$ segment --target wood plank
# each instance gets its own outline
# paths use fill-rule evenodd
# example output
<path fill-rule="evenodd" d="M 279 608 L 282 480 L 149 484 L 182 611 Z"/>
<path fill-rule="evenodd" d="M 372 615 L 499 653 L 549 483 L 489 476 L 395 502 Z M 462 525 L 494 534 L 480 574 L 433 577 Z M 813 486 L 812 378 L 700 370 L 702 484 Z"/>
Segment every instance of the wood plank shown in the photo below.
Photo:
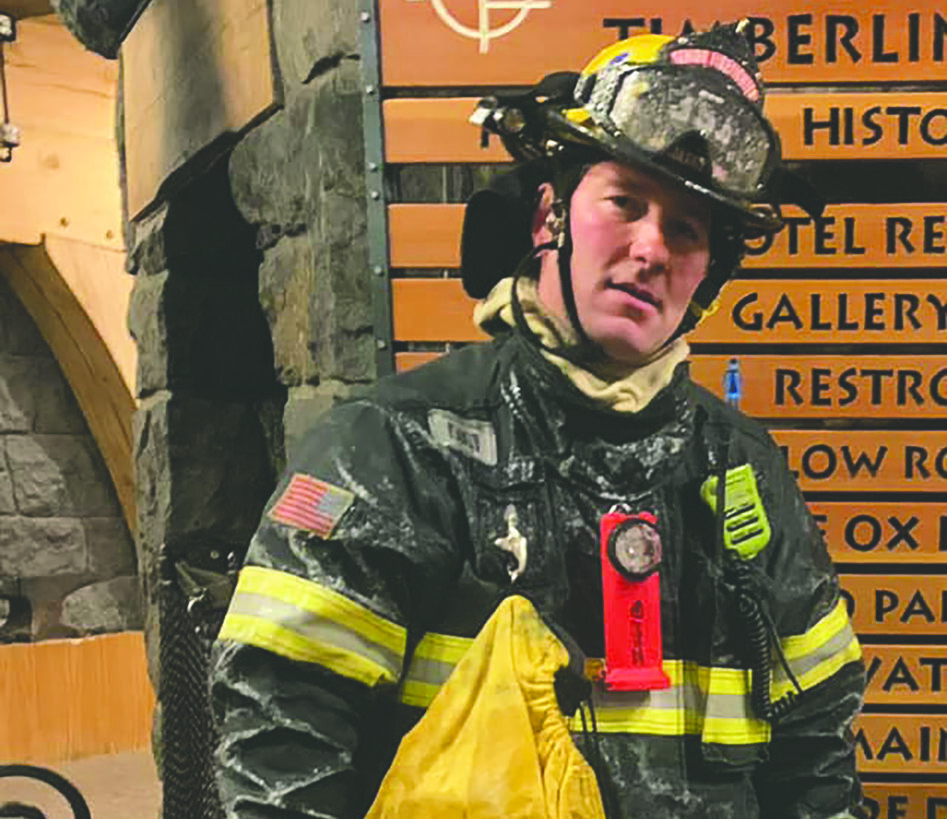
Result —
<path fill-rule="evenodd" d="M 870 818 L 875 819 L 942 819 L 947 813 L 947 784 L 906 782 L 908 783 L 864 783 L 863 787 Z"/>
<path fill-rule="evenodd" d="M 21 129 L 21 145 L 14 149 L 12 163 L 0 165 L 0 185 L 5 193 L 0 199 L 0 241 L 38 244 L 44 235 L 57 235 L 118 250 L 122 249 L 122 215 L 118 152 L 115 137 L 115 110 L 117 87 L 117 64 L 85 50 L 53 16 L 24 20 L 18 27 L 18 41 L 5 48 L 10 120 Z"/>
<path fill-rule="evenodd" d="M 151 720 L 155 699 L 147 676 L 143 635 L 139 632 L 125 632 L 73 640 L 56 640 L 37 643 L 0 646 L 0 759 L 20 762 L 45 763 L 149 747 Z"/>
<path fill-rule="evenodd" d="M 861 714 L 856 721 L 856 746 L 858 770 L 862 773 L 909 773 L 942 774 L 947 773 L 947 716 L 939 715 Z M 944 812 L 939 810 L 934 813 L 917 814 L 924 819 L 933 819 Z M 927 786 L 929 790 L 931 794 L 937 786 Z M 893 817 L 899 814 L 880 814 Z M 933 803 L 936 808 L 946 806 Z M 891 786 L 898 789 L 902 786 Z"/>
<path fill-rule="evenodd" d="M 580 3 L 537 1 L 512 4 L 483 0 L 379 1 L 384 82 L 391 86 L 532 84 L 551 70 L 578 70 L 600 49 L 622 37 L 654 30 L 677 35 L 687 19 L 700 29 L 717 21 L 752 17 L 763 74 L 769 82 L 819 83 L 891 81 L 895 82 L 947 80 L 947 67 L 937 50 L 942 38 L 935 36 L 936 14 L 944 12 L 938 0 L 920 0 L 907 6 L 897 0 L 885 0 L 869 5 L 823 0 L 764 6 L 754 0 L 726 0 L 702 6 L 686 0 L 639 2 L 630 7 L 626 0 L 590 0 Z M 880 31 L 873 26 L 875 17 L 881 17 Z M 912 24 L 909 14 L 917 14 L 917 22 Z"/>
<path fill-rule="evenodd" d="M 693 344 L 708 343 L 943 343 L 947 342 L 947 298 L 942 281 L 905 279 L 892 282 L 809 280 L 737 280 L 728 284 L 721 295 L 718 309 L 688 336 Z M 393 323 L 395 340 L 421 342 L 474 341 L 486 338 L 472 323 L 475 300 L 466 295 L 458 278 L 409 278 L 392 280 Z"/>
<path fill-rule="evenodd" d="M 860 635 L 923 635 L 941 638 L 947 636 L 947 575 L 840 575 L 840 577 L 840 584 L 847 602 L 854 629 Z"/>
<path fill-rule="evenodd" d="M 136 394 L 137 362 L 137 347 L 128 330 L 127 319 L 130 299 L 136 278 L 125 272 L 125 252 L 50 235 L 45 244 L 49 257 L 102 339 L 122 377 L 129 395 Z"/>
<path fill-rule="evenodd" d="M 865 645 L 863 649 L 868 681 L 866 692 L 866 703 L 878 705 L 905 704 L 917 705 L 940 704 L 947 689 L 947 646 L 941 645 L 916 646 L 896 645 Z"/>
<path fill-rule="evenodd" d="M 939 503 L 898 503 L 872 501 L 856 503 L 809 502 L 808 506 L 823 533 L 833 561 L 856 563 L 919 563 L 940 564 L 947 561 L 947 510 Z"/>
<path fill-rule="evenodd" d="M 431 342 L 484 340 L 489 337 L 473 324 L 472 315 L 476 301 L 466 294 L 459 279 L 395 279 L 391 281 L 392 297 L 392 316 L 393 336 L 396 341 L 426 341 Z"/>
<path fill-rule="evenodd" d="M 134 534 L 137 528 L 132 455 L 132 420 L 135 404 L 127 385 L 101 336 L 43 248 L 11 245 L 0 248 L 0 271 L 35 322 L 57 361 L 76 398 L 111 476 L 122 511 L 130 531 Z"/>
<path fill-rule="evenodd" d="M 163 181 L 191 157 L 224 133 L 239 131 L 276 107 L 267 0 L 153 0 L 136 22 L 122 46 L 128 200 L 129 215 L 134 219 L 154 200 Z"/>
<path fill-rule="evenodd" d="M 443 354 L 442 352 L 420 351 L 408 351 L 395 353 L 395 370 L 400 373 L 421 366 L 438 358 Z"/>
<path fill-rule="evenodd" d="M 773 437 L 784 450 L 790 468 L 803 491 L 821 491 L 825 490 L 893 492 L 904 491 L 940 493 L 947 491 L 947 430 L 916 432 L 886 430 L 882 433 L 864 430 L 847 431 L 835 430 L 806 431 L 796 430 L 772 430 Z"/>
<path fill-rule="evenodd" d="M 743 391 L 737 406 L 750 416 L 760 418 L 909 418 L 941 419 L 947 407 L 947 363 L 943 356 L 888 356 L 866 355 L 855 356 L 743 355 L 696 355 L 691 355 L 691 372 L 693 379 L 724 399 L 729 384 L 736 379 L 735 389 Z M 808 341 L 808 337 L 800 334 L 799 341 Z"/>
<path fill-rule="evenodd" d="M 812 220 L 796 208 L 786 208 L 787 227 L 771 240 L 753 245 L 742 265 L 748 269 L 769 269 L 942 268 L 947 258 L 947 204 L 903 203 L 874 205 L 848 204 L 829 206 L 819 220 Z M 390 263 L 392 267 L 455 268 L 459 266 L 461 233 L 464 206 L 460 204 L 393 204 L 388 207 Z"/>
<path fill-rule="evenodd" d="M 395 268 L 458 268 L 460 263 L 460 239 L 462 230 L 464 205 L 455 204 L 393 204 L 388 207 L 389 250 L 389 265 Z"/>
<path fill-rule="evenodd" d="M 791 94 L 776 91 L 767 95 L 764 111 L 781 137 L 783 158 L 791 160 L 843 159 L 916 159 L 941 157 L 947 140 L 947 92 L 899 92 L 895 98 L 888 94 L 857 92 Z M 387 100 L 383 105 L 386 160 L 390 163 L 485 163 L 510 161 L 497 136 L 490 135 L 486 149 L 481 145 L 481 130 L 468 122 L 479 97 L 464 98 L 402 98 Z"/>

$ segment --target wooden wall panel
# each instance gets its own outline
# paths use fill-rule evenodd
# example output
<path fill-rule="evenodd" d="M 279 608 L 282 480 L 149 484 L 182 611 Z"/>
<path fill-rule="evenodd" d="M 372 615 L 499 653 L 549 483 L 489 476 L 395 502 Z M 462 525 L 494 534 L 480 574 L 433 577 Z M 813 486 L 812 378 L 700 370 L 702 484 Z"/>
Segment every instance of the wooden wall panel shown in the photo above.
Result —
<path fill-rule="evenodd" d="M 29 19 L 18 23 L 17 42 L 4 47 L 10 120 L 21 129 L 21 145 L 13 150 L 13 162 L 0 165 L 0 242 L 39 243 L 44 235 L 59 236 L 117 250 L 122 248 L 122 217 L 118 154 L 115 137 L 115 107 L 117 88 L 117 64 L 85 50 L 54 16 Z"/>
<path fill-rule="evenodd" d="M 138 216 L 155 198 L 164 179 L 223 133 L 237 132 L 275 108 L 276 100 L 270 48 L 269 17 L 265 0 L 152 0 L 122 45 L 125 120 L 128 208 L 130 217 Z"/>
<path fill-rule="evenodd" d="M 149 743 L 154 696 L 147 676 L 143 635 L 139 632 L 126 632 L 80 639 L 0 646 L 0 760 L 44 764 L 92 755 L 147 748 Z"/>

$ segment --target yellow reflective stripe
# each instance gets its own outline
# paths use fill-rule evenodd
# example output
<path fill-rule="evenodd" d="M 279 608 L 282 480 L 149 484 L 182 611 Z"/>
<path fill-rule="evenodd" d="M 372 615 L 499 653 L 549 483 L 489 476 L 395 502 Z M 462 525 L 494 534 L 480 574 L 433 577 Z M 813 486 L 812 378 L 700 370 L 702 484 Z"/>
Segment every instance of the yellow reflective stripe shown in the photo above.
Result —
<path fill-rule="evenodd" d="M 598 731 L 605 733 L 638 733 L 668 736 L 701 735 L 703 742 L 725 744 L 752 744 L 768 742 L 771 731 L 770 726 L 752 715 L 749 693 L 749 674 L 743 669 L 700 666 L 694 662 L 664 661 L 663 667 L 672 684 L 669 689 L 632 692 L 609 692 L 598 687 L 593 696 Z M 581 717 L 577 715 L 569 723 L 573 732 L 582 730 Z"/>
<path fill-rule="evenodd" d="M 856 636 L 852 632 L 846 646 L 812 667 L 806 672 L 796 677 L 804 691 L 828 679 L 848 663 L 857 661 L 862 658 L 862 649 Z M 784 670 L 780 668 L 774 682 L 772 696 L 777 699 L 783 696 L 796 688 L 786 676 Z"/>
<path fill-rule="evenodd" d="M 379 616 L 346 597 L 317 583 L 268 568 L 246 567 L 241 572 L 235 592 L 219 635 L 219 639 L 231 639 L 269 650 L 291 659 L 321 664 L 340 674 L 371 685 L 381 682 L 395 683 L 400 675 L 405 650 L 406 636 L 405 629 Z"/>
<path fill-rule="evenodd" d="M 473 642 L 473 638 L 466 638 L 429 632 L 421 640 L 415 650 L 405 679 L 402 685 L 400 699 L 406 704 L 426 708 L 433 700 L 440 688 Z"/>
<path fill-rule="evenodd" d="M 702 741 L 705 743 L 738 745 L 769 743 L 771 736 L 771 726 L 767 722 L 753 718 L 741 719 L 728 719 L 709 717 L 705 718 L 702 732 Z"/>
<path fill-rule="evenodd" d="M 781 641 L 782 648 L 790 667 L 803 689 L 808 689 L 828 679 L 845 665 L 861 658 L 861 648 L 852 628 L 844 600 L 840 599 L 833 610 L 803 634 L 790 636 Z M 794 688 L 781 665 L 777 665 L 774 676 L 773 696 L 778 698 Z"/>
<path fill-rule="evenodd" d="M 796 659 L 816 650 L 849 624 L 849 620 L 844 600 L 840 599 L 834 609 L 803 634 L 790 636 L 782 639 L 781 644 L 784 654 L 788 660 Z"/>

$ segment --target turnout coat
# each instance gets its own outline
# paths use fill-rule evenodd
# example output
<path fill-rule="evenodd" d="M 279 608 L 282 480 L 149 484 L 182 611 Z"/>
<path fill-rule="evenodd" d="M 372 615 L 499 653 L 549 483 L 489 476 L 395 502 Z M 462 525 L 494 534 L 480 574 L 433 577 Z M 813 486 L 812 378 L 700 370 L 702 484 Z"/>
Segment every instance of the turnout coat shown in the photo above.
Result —
<path fill-rule="evenodd" d="M 860 802 L 851 731 L 864 686 L 861 656 L 826 548 L 780 453 L 764 429 L 690 381 L 685 363 L 643 410 L 616 413 L 587 397 L 516 330 L 490 342 L 465 348 L 409 373 L 381 380 L 368 394 L 337 406 L 311 430 L 262 517 L 213 656 L 212 695 L 220 727 L 219 784 L 229 817 L 343 817 L 364 815 L 403 735 L 414 725 L 499 602 L 511 594 L 526 597 L 551 627 L 591 659 L 604 656 L 599 523 L 615 505 L 655 516 L 663 549 L 659 567 L 664 666 L 671 687 L 652 691 L 612 692 L 594 685 L 595 737 L 573 717 L 575 743 L 591 759 L 593 744 L 600 786 L 614 817 L 799 818 L 847 816 Z M 746 562 L 748 582 L 763 605 L 769 629 L 803 692 L 788 713 L 771 725 L 753 712 L 748 631 L 715 516 L 699 492 L 707 477 L 744 464 L 751 465 L 772 534 L 766 547 Z M 771 696 L 775 700 L 796 687 L 773 654 Z M 525 560 L 505 549 L 511 535 L 521 538 Z M 523 569 L 511 582 L 511 563 Z"/>

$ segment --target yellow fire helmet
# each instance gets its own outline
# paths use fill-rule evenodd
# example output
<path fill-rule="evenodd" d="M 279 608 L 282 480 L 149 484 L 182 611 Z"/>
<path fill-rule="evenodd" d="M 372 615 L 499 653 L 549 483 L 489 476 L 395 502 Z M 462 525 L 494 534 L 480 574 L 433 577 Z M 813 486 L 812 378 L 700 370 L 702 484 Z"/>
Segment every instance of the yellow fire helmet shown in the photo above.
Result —
<path fill-rule="evenodd" d="M 762 113 L 763 87 L 752 48 L 738 23 L 677 37 L 649 34 L 635 36 L 613 44 L 596 55 L 579 74 L 562 73 L 549 75 L 527 94 L 488 97 L 481 101 L 470 121 L 498 135 L 516 160 L 551 158 L 562 152 L 588 149 L 629 164 L 643 166 L 711 200 L 730 215 L 745 237 L 773 233 L 783 226 L 772 181 L 781 159 L 779 137 Z"/>

